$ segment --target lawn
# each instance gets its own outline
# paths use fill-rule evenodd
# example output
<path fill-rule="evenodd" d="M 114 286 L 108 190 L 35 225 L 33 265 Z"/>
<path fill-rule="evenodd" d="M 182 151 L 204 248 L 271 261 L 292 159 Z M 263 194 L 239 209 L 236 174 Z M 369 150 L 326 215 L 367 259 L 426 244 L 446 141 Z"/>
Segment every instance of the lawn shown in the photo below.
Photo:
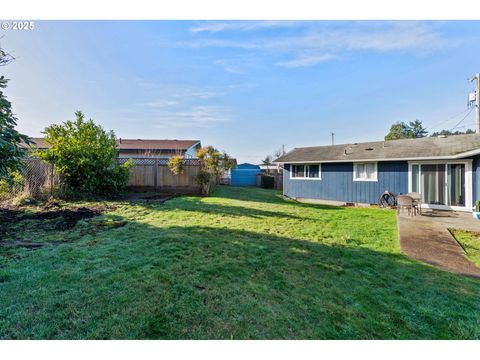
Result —
<path fill-rule="evenodd" d="M 480 267 L 480 233 L 477 233 L 468 231 L 451 229 L 450 231 L 456 239 L 459 244 L 463 247 L 468 258 L 475 264 Z"/>
<path fill-rule="evenodd" d="M 302 204 L 283 200 L 279 192 L 252 188 L 219 187 L 211 198 L 181 197 L 162 203 L 109 203 L 110 212 L 78 221 L 74 227 L 65 229 L 54 219 L 35 220 L 31 215 L 12 223 L 13 230 L 4 230 L 0 253 L 0 338 L 189 339 L 361 339 L 461 338 L 480 338 L 480 281 L 442 271 L 412 260 L 399 253 L 395 212 L 373 208 L 361 209 Z M 34 241 L 39 247 L 15 246 Z"/>

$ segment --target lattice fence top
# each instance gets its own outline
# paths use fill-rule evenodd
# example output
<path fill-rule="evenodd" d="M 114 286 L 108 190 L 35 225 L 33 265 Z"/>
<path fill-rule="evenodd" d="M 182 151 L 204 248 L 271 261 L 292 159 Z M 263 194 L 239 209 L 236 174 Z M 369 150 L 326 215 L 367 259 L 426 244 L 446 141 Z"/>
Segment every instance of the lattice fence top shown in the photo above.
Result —
<path fill-rule="evenodd" d="M 132 158 L 130 159 L 132 160 L 134 165 L 146 165 L 153 166 L 156 164 L 159 166 L 167 166 L 169 162 L 169 159 L 163 158 L 156 158 L 158 159 L 145 157 L 141 158 L 135 157 L 137 158 Z M 184 165 L 200 165 L 200 163 L 198 159 L 184 159 L 183 162 Z M 119 158 L 118 161 L 121 164 L 127 162 L 130 158 Z"/>

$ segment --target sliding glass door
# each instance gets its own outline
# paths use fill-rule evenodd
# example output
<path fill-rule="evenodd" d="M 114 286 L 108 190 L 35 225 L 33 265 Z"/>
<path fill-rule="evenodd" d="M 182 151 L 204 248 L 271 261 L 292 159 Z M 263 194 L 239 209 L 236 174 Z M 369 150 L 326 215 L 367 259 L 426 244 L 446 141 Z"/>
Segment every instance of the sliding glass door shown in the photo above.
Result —
<path fill-rule="evenodd" d="M 471 198 L 471 181 L 468 176 L 471 176 L 470 167 L 470 163 L 464 162 L 446 162 L 444 163 L 418 163 L 410 164 L 410 175 L 409 179 L 410 183 L 409 191 L 420 193 L 423 204 L 441 208 L 449 207 L 462 208 L 470 206 L 469 195 Z"/>
<path fill-rule="evenodd" d="M 446 205 L 445 198 L 445 164 L 425 164 L 421 166 L 421 173 L 422 203 L 426 204 L 439 205 Z"/>
<path fill-rule="evenodd" d="M 448 204 L 451 206 L 465 206 L 465 164 L 447 164 L 447 178 L 448 200 Z"/>

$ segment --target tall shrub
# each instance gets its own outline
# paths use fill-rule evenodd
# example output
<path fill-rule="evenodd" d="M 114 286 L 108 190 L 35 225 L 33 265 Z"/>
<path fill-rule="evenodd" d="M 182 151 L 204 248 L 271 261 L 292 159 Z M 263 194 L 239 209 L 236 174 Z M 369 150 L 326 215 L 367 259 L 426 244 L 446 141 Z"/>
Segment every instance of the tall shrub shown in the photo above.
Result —
<path fill-rule="evenodd" d="M 42 159 L 53 163 L 57 172 L 62 174 L 69 193 L 98 195 L 103 196 L 111 196 L 120 192 L 127 183 L 130 169 L 132 165 L 131 161 L 118 165 L 118 150 L 114 131 L 106 131 L 99 125 L 95 124 L 92 119 L 86 120 L 82 112 L 77 111 L 75 120 L 65 122 L 59 125 L 54 124 L 44 129 L 45 140 L 50 144 L 50 148 L 39 152 L 38 156 Z"/>
<path fill-rule="evenodd" d="M 218 183 L 222 174 L 234 167 L 234 160 L 225 152 L 221 152 L 211 146 L 208 146 L 197 150 L 197 156 L 200 162 L 200 167 L 201 167 L 196 179 L 204 195 L 208 195 L 212 191 L 212 186 Z"/>
<path fill-rule="evenodd" d="M 183 173 L 184 171 L 184 159 L 182 156 L 178 155 L 170 158 L 168 164 L 169 169 L 173 174 L 178 175 Z"/>
<path fill-rule="evenodd" d="M 11 184 L 14 180 L 13 174 L 22 168 L 22 158 L 26 156 L 26 150 L 25 145 L 29 145 L 29 137 L 18 132 L 15 128 L 17 124 L 17 120 L 12 111 L 11 103 L 7 99 L 2 90 L 7 87 L 8 80 L 4 76 L 0 76 L 0 179 Z"/>

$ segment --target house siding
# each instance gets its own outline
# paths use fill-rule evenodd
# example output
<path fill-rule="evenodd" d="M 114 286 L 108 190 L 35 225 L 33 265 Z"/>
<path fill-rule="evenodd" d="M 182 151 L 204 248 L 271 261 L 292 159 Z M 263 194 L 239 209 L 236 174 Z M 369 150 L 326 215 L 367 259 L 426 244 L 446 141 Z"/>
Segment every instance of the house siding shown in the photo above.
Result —
<path fill-rule="evenodd" d="M 294 198 L 300 198 L 348 202 L 374 204 L 378 203 L 379 196 L 386 190 L 390 191 L 396 194 L 404 194 L 408 192 L 408 161 L 392 161 L 390 162 L 378 162 L 377 173 L 378 181 L 353 181 L 353 163 L 321 163 L 321 180 L 308 180 L 290 179 L 290 165 L 285 163 L 284 179 L 284 195 Z"/>
<path fill-rule="evenodd" d="M 480 156 L 477 156 L 472 158 L 473 159 L 472 164 L 472 195 L 473 199 L 472 203 L 474 207 L 475 201 L 480 200 Z"/>

